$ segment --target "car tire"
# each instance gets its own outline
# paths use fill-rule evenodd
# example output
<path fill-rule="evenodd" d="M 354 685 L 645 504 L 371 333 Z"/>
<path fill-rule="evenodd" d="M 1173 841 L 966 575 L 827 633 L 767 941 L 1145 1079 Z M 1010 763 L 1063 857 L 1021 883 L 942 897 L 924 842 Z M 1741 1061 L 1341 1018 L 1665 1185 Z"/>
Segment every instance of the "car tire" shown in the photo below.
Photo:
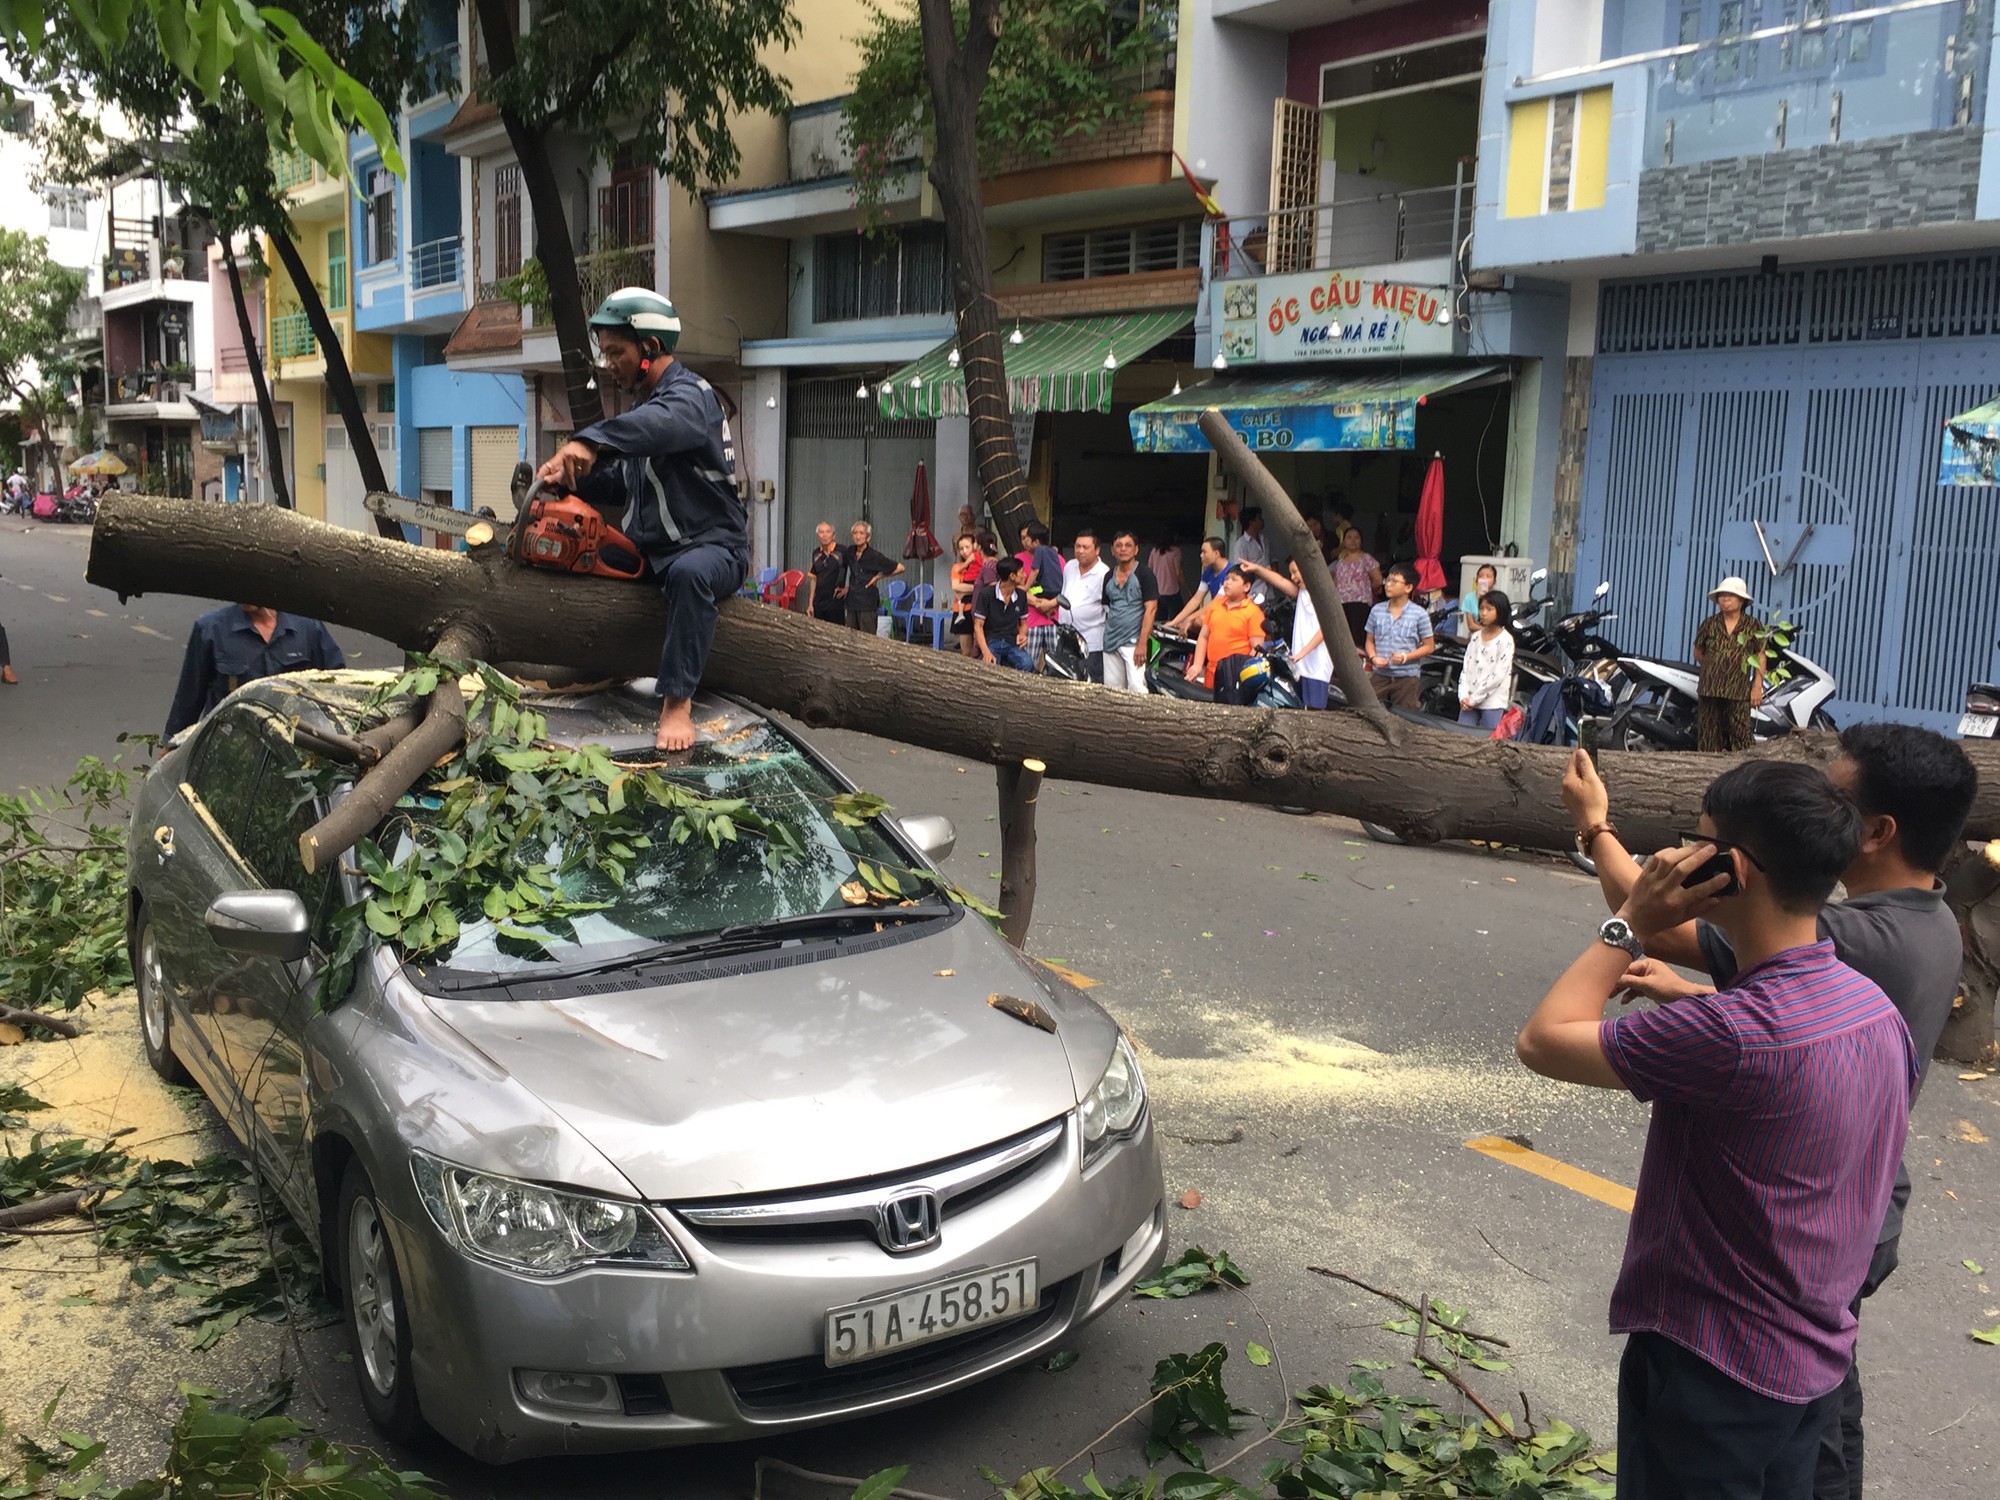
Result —
<path fill-rule="evenodd" d="M 1364 820 L 1360 823 L 1363 830 L 1371 840 L 1387 844 L 1402 845 L 1407 842 L 1400 835 L 1386 826 Z"/>
<path fill-rule="evenodd" d="M 132 948 L 131 957 L 138 1000 L 142 1049 L 151 1068 L 166 1083 L 188 1087 L 194 1081 L 172 1047 L 173 1024 L 169 994 L 150 921 L 142 916 Z"/>
<path fill-rule="evenodd" d="M 424 1431 L 413 1384 L 408 1306 L 392 1240 L 369 1176 L 358 1160 L 350 1161 L 343 1178 L 335 1222 L 343 1298 L 343 1312 L 357 1384 L 368 1416 L 389 1437 L 408 1442 Z"/>

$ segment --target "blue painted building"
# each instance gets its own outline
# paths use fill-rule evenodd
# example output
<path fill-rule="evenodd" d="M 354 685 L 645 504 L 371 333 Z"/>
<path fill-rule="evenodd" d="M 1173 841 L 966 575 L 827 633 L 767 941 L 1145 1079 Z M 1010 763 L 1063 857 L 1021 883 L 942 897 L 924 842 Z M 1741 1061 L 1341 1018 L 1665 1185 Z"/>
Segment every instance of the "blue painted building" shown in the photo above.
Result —
<path fill-rule="evenodd" d="M 356 199 L 351 208 L 350 242 L 354 247 L 354 327 L 359 338 L 375 335 L 389 341 L 395 451 L 383 459 L 398 492 L 464 508 L 487 506 L 511 515 L 508 483 L 514 462 L 522 456 L 528 409 L 525 381 L 518 372 L 468 372 L 448 368 L 443 347 L 474 301 L 465 231 L 470 185 L 467 162 L 447 151 L 442 137 L 466 98 L 465 14 L 457 5 L 439 3 L 426 8 L 439 91 L 405 110 L 395 122 L 406 175 L 389 173 L 365 137 L 354 137 Z"/>
<path fill-rule="evenodd" d="M 1939 485 L 1944 423 L 2000 392 L 2000 150 L 1995 149 L 1994 7 L 1965 0 L 1760 0 L 1492 0 L 1480 127 L 1478 196 L 1472 254 L 1475 279 L 1537 278 L 1569 289 L 1562 442 L 1552 499 L 1553 561 L 1583 591 L 1610 577 L 1620 618 L 1615 637 L 1631 649 L 1682 656 L 1722 574 L 1746 576 L 1764 614 L 1802 625 L 1801 650 L 1836 673 L 1840 722 L 1883 716 L 1951 728 L 1968 681 L 2000 671 L 1991 583 L 2000 564 L 2000 488 Z"/>

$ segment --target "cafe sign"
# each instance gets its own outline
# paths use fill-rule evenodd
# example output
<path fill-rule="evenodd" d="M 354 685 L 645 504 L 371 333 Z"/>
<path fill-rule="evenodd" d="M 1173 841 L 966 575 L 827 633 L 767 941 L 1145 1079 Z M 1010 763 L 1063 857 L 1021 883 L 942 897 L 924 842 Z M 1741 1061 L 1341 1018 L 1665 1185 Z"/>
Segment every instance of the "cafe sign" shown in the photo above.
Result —
<path fill-rule="evenodd" d="M 1394 276 L 1374 269 L 1339 269 L 1216 282 L 1212 292 L 1217 348 L 1230 364 L 1282 364 L 1383 356 L 1447 356 L 1457 352 L 1448 291 L 1449 261 L 1442 260 L 1393 266 Z"/>

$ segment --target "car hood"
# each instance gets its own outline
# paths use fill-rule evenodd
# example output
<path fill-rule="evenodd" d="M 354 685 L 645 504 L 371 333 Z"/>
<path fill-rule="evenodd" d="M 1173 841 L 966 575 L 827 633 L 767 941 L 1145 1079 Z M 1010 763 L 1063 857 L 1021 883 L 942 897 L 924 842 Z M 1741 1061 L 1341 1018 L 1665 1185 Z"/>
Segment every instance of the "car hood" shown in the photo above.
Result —
<path fill-rule="evenodd" d="M 1117 1028 L 1104 1013 L 1063 982 L 1012 953 L 977 918 L 961 917 L 942 929 L 871 951 L 740 974 L 553 1000 L 429 999 L 436 1014 L 580 1132 L 649 1200 L 670 1201 L 771 1192 L 888 1174 L 982 1147 L 1071 1110 L 1108 1060 Z M 988 1005 L 996 991 L 1035 1000 L 1059 1021 L 1053 1036 Z"/>

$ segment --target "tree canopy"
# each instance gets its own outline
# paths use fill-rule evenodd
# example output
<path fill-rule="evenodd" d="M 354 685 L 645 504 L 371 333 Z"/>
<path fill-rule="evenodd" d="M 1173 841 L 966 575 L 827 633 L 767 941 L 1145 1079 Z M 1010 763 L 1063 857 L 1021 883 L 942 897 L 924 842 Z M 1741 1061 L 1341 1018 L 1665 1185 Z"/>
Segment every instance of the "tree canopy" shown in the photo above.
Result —
<path fill-rule="evenodd" d="M 400 173 L 402 164 L 389 114 L 365 85 L 337 63 L 292 7 L 258 6 L 247 0 L 0 0 L 0 50 L 20 64 L 34 64 L 63 19 L 70 21 L 101 52 L 110 53 L 130 39 L 136 22 L 147 23 L 160 53 L 203 102 L 215 103 L 230 85 L 243 91 L 278 142 L 291 142 L 337 176 L 347 172 L 346 131 L 366 132 L 381 150 L 384 161 Z"/>
<path fill-rule="evenodd" d="M 68 320 L 86 285 L 84 274 L 51 260 L 45 239 L 22 231 L 0 228 L 0 385 L 19 400 L 44 380 L 64 374 L 63 350 L 70 336 Z"/>
<path fill-rule="evenodd" d="M 1166 43 L 1166 23 L 1103 0 L 997 0 L 999 31 L 977 100 L 976 131 L 982 167 L 989 169 L 1002 154 L 1048 155 L 1073 136 L 1092 134 L 1133 107 L 1131 82 Z M 869 26 L 862 38 L 863 62 L 843 107 L 844 128 L 853 154 L 857 195 L 872 217 L 889 178 L 920 150 L 928 158 L 935 138 L 936 102 L 926 74 L 922 28 L 915 0 L 885 5 L 869 2 Z M 972 19 L 971 7 L 962 0 L 952 6 L 953 30 L 962 43 Z"/>

